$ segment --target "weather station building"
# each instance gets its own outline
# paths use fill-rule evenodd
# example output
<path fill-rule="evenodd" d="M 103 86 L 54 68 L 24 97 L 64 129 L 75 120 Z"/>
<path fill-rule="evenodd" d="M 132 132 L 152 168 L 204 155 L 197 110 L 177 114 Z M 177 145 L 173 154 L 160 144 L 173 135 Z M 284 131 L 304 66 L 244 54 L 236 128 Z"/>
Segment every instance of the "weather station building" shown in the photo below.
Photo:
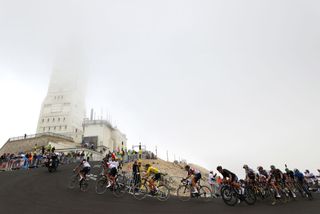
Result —
<path fill-rule="evenodd" d="M 120 132 L 120 130 L 116 127 L 111 124 L 108 120 L 96 120 L 91 117 L 92 118 L 84 120 L 83 125 L 84 135 L 83 140 L 83 144 L 90 147 L 91 145 L 95 148 L 97 148 L 97 151 L 105 154 L 106 152 L 111 151 L 119 151 L 127 148 L 127 140 L 126 135 Z"/>

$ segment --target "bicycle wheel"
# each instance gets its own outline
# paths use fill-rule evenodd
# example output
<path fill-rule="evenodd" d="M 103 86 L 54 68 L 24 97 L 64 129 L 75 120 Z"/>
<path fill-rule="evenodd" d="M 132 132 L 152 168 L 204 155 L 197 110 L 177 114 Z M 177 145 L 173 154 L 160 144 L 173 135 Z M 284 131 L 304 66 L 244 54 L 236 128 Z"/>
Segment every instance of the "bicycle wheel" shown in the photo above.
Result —
<path fill-rule="evenodd" d="M 119 181 L 117 179 L 115 185 L 113 185 L 113 194 L 117 197 L 122 197 L 126 192 L 126 183 L 117 182 Z"/>
<path fill-rule="evenodd" d="M 100 178 L 99 180 L 97 180 L 95 188 L 95 190 L 97 194 L 104 194 L 106 191 L 107 183 L 108 183 L 106 178 L 104 177 Z"/>
<path fill-rule="evenodd" d="M 267 187 L 265 190 L 265 201 L 266 199 L 269 203 L 270 201 L 272 205 L 275 205 L 276 201 L 276 196 L 275 198 L 276 194 L 276 191 L 271 187 Z"/>
<path fill-rule="evenodd" d="M 125 175 L 121 174 L 118 174 L 116 180 L 117 182 L 125 185 L 127 184 L 128 180 Z"/>
<path fill-rule="evenodd" d="M 86 179 L 82 179 L 80 182 L 80 189 L 82 192 L 86 192 L 89 188 L 89 184 L 87 180 Z"/>
<path fill-rule="evenodd" d="M 288 193 L 285 193 L 287 192 L 283 189 L 280 189 L 279 191 L 280 199 L 279 199 L 282 203 L 286 203 L 289 202 L 289 197 Z"/>
<path fill-rule="evenodd" d="M 207 201 L 211 201 L 213 196 L 212 197 L 212 192 L 210 188 L 207 186 L 200 186 L 199 193 L 199 198 L 202 200 Z"/>
<path fill-rule="evenodd" d="M 148 191 L 148 188 L 146 184 L 138 184 L 134 186 L 132 192 L 133 190 L 133 195 L 135 199 L 140 200 L 144 199 L 148 193 L 149 189 Z"/>
<path fill-rule="evenodd" d="M 179 199 L 179 200 L 184 201 L 189 201 L 191 198 L 191 187 L 188 185 L 180 185 L 177 190 L 177 195 Z"/>
<path fill-rule="evenodd" d="M 93 181 L 94 180 L 99 180 L 103 175 L 103 169 L 102 165 L 99 165 L 97 164 L 93 166 L 91 172 Z"/>
<path fill-rule="evenodd" d="M 170 195 L 170 189 L 165 185 L 159 185 L 158 188 L 158 190 L 156 194 L 157 199 L 161 201 L 165 201 L 168 200 L 168 199 Z"/>
<path fill-rule="evenodd" d="M 245 190 L 245 199 L 244 197 L 245 202 L 249 205 L 254 205 L 256 201 L 256 196 L 254 190 L 250 187 L 246 187 Z"/>
<path fill-rule="evenodd" d="M 229 186 L 226 185 L 221 188 L 221 195 L 224 202 L 226 204 L 230 206 L 235 206 L 237 203 L 239 199 L 238 198 L 236 195 L 235 190 Z"/>
<path fill-rule="evenodd" d="M 69 189 L 74 189 L 76 187 L 78 179 L 78 175 L 72 175 L 69 181 L 68 186 Z"/>
<path fill-rule="evenodd" d="M 305 198 L 307 198 L 309 200 L 313 200 L 313 198 L 312 194 L 309 189 L 307 185 L 303 185 L 302 188 L 305 193 Z"/>

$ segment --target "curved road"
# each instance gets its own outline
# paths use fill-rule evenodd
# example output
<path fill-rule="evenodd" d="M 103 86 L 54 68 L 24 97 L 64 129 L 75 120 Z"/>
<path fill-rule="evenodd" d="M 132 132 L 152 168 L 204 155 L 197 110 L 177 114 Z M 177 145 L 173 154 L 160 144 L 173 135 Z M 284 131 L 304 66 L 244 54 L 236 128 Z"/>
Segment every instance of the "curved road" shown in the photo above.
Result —
<path fill-rule="evenodd" d="M 106 213 L 111 212 L 116 214 L 121 213 L 148 213 L 152 214 L 157 213 L 173 213 L 177 214 L 181 213 L 185 214 L 190 213 L 218 213 L 225 214 L 229 213 L 246 214 L 265 214 L 270 213 L 275 214 L 279 213 L 283 214 L 288 213 L 292 214 L 299 213 L 308 213 L 306 214 L 320 213 L 320 196 L 317 195 L 313 201 L 307 201 L 300 199 L 296 201 L 285 204 L 280 204 L 273 206 L 269 204 L 260 202 L 253 206 L 248 206 L 244 203 L 233 207 L 228 207 L 219 199 L 209 202 L 195 201 L 181 202 L 173 197 L 166 202 L 161 202 L 151 198 L 142 201 L 138 201 L 127 195 L 123 198 L 115 198 L 112 193 L 107 191 L 104 195 L 97 195 L 94 191 L 94 182 L 90 183 L 90 190 L 83 194 L 79 189 L 71 190 L 67 188 L 68 179 L 72 174 L 72 170 L 71 166 L 61 166 L 57 172 L 51 174 L 44 168 L 25 171 L 0 172 L 0 209 L 1 213 L 19 213 L 26 214 L 51 213 L 55 214 L 74 213 L 87 213 L 91 214 L 98 213 Z"/>

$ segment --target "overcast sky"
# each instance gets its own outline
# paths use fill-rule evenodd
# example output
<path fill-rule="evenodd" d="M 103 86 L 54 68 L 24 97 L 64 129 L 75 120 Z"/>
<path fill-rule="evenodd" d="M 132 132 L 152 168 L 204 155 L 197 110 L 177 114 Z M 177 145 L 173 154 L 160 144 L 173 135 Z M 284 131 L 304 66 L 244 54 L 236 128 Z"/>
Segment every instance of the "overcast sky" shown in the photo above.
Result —
<path fill-rule="evenodd" d="M 96 109 L 97 115 L 109 113 L 120 130 L 127 134 L 129 146 L 141 142 L 154 151 L 157 145 L 160 157 L 165 158 L 168 149 L 171 161 L 175 155 L 213 170 L 218 164 L 239 173 L 245 163 L 255 168 L 258 164 L 267 167 L 272 163 L 282 169 L 285 162 L 291 167 L 319 169 L 320 133 L 320 1 L 271 0 L 231 1 L 198 0 L 124 1 L 69 1 L 65 0 L 57 1 L 11 1 L 0 0 L 0 96 L 1 100 L 0 147 L 10 137 L 35 133 L 41 104 L 46 95 L 51 72 L 57 61 L 73 51 L 83 54 L 75 68 L 82 64 L 87 70 L 87 114 L 92 107 Z"/>

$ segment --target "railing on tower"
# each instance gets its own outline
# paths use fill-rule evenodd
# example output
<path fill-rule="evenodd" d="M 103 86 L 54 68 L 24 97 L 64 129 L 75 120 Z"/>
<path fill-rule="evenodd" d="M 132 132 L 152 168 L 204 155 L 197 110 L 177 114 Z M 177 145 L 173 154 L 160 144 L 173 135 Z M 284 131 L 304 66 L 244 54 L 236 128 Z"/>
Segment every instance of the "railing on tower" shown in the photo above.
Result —
<path fill-rule="evenodd" d="M 58 137 L 68 140 L 73 141 L 73 138 L 60 134 L 49 132 L 44 132 L 46 133 L 41 133 L 30 135 L 26 135 L 17 137 L 9 138 L 8 142 L 21 140 L 34 138 L 44 136 L 49 136 Z"/>

